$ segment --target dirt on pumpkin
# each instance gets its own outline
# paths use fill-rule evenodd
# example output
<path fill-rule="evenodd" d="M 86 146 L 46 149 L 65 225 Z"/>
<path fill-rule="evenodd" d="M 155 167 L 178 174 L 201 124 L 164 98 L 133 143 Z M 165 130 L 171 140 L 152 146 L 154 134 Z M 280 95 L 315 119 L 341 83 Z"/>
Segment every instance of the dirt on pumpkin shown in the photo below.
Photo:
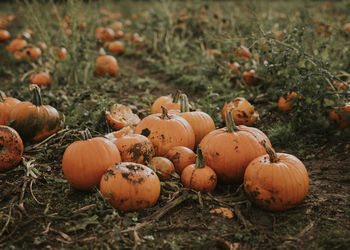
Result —
<path fill-rule="evenodd" d="M 310 176 L 310 189 L 306 198 L 298 207 L 282 212 L 268 212 L 254 206 L 247 198 L 241 186 L 229 185 L 218 185 L 213 194 L 202 194 L 183 188 L 178 179 L 174 178 L 169 181 L 162 182 L 162 193 L 158 202 L 154 207 L 137 212 L 119 212 L 111 207 L 101 196 L 98 190 L 83 192 L 71 188 L 61 172 L 61 160 L 65 148 L 79 136 L 79 132 L 73 129 L 65 128 L 44 142 L 26 147 L 23 163 L 13 170 L 0 174 L 0 187 L 1 191 L 0 210 L 1 221 L 0 228 L 0 248 L 38 249 L 83 248 L 122 249 L 126 248 L 155 249 L 198 249 L 204 247 L 216 249 L 347 249 L 350 245 L 350 208 L 349 204 L 350 184 L 350 145 L 348 141 L 341 141 L 330 138 L 329 143 L 320 148 L 313 159 L 303 160 Z M 122 60 L 122 71 L 129 72 L 130 76 L 137 74 L 163 81 L 130 58 Z M 233 212 L 233 218 L 212 211 L 219 208 L 225 208 Z M 154 90 L 155 94 L 168 94 L 172 87 L 168 84 L 165 89 L 161 86 Z M 142 95 L 142 91 L 131 88 L 130 93 Z M 329 149 L 332 145 L 334 150 L 329 157 Z M 284 148 L 276 148 L 280 153 Z"/>

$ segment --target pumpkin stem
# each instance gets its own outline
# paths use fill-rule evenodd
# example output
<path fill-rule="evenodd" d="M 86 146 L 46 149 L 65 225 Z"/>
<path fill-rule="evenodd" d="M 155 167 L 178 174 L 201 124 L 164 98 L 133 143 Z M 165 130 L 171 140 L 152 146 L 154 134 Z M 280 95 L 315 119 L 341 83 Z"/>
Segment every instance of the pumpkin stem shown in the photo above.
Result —
<path fill-rule="evenodd" d="M 199 145 L 198 145 L 196 153 L 197 153 L 196 163 L 195 168 L 204 168 L 205 166 L 203 157 L 203 153 Z"/>
<path fill-rule="evenodd" d="M 266 142 L 266 140 L 264 140 L 259 142 L 265 149 L 269 156 L 271 164 L 272 163 L 276 163 L 280 160 L 279 159 L 276 152 L 275 151 L 271 145 Z"/>
<path fill-rule="evenodd" d="M 227 111 L 225 115 L 226 125 L 226 132 L 230 132 L 230 133 L 239 131 L 238 127 L 235 125 L 233 117 L 231 112 L 229 111 Z"/>
<path fill-rule="evenodd" d="M 163 106 L 161 106 L 162 112 L 161 120 L 162 119 L 171 119 L 171 118 L 168 114 L 168 110 Z"/>
<path fill-rule="evenodd" d="M 180 97 L 180 111 L 181 113 L 186 112 L 190 112 L 189 103 L 188 98 L 186 94 L 181 94 Z"/>
<path fill-rule="evenodd" d="M 41 91 L 39 86 L 35 84 L 31 84 L 29 87 L 30 91 L 33 91 L 33 99 L 32 103 L 37 106 L 42 106 L 43 101 L 42 103 Z"/>
<path fill-rule="evenodd" d="M 92 136 L 88 128 L 87 127 L 84 131 L 80 131 L 80 133 L 82 137 L 83 141 L 84 140 L 92 139 Z"/>
<path fill-rule="evenodd" d="M 0 94 L 0 102 L 4 102 L 5 101 L 4 97 Z"/>
<path fill-rule="evenodd" d="M 171 102 L 176 103 L 180 100 L 179 99 L 181 94 L 181 90 L 176 90 L 176 92 L 173 98 L 173 101 Z"/>

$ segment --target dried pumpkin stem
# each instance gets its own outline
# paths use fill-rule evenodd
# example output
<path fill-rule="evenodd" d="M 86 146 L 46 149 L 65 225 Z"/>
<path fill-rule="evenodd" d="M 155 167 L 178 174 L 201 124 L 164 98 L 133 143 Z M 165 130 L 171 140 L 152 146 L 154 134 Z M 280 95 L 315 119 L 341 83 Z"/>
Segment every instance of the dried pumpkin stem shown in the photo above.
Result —
<path fill-rule="evenodd" d="M 173 97 L 173 101 L 171 102 L 176 103 L 180 100 L 179 99 L 181 94 L 181 90 L 177 90 Z"/>
<path fill-rule="evenodd" d="M 181 114 L 183 112 L 190 112 L 189 104 L 187 95 L 185 94 L 181 94 L 180 97 L 180 110 Z"/>
<path fill-rule="evenodd" d="M 33 90 L 33 101 L 32 101 L 34 105 L 38 106 L 42 106 L 42 100 L 41 91 L 39 86 L 35 84 L 31 84 L 30 89 L 32 92 Z"/>
<path fill-rule="evenodd" d="M 92 138 L 92 136 L 88 128 L 84 129 L 86 130 L 80 132 L 81 135 L 83 140 L 93 139 Z"/>
<path fill-rule="evenodd" d="M 266 140 L 264 140 L 259 142 L 265 149 L 269 156 L 270 160 L 271 163 L 275 163 L 279 161 L 279 159 L 276 152 L 275 151 L 271 145 L 266 142 Z"/>
<path fill-rule="evenodd" d="M 238 127 L 235 125 L 233 117 L 231 112 L 229 111 L 227 111 L 225 115 L 226 121 L 226 130 L 227 128 L 226 132 L 230 132 L 230 133 L 239 131 Z"/>
<path fill-rule="evenodd" d="M 168 114 L 168 110 L 163 106 L 161 106 L 162 112 L 161 120 L 162 119 L 171 119 L 171 118 Z"/>

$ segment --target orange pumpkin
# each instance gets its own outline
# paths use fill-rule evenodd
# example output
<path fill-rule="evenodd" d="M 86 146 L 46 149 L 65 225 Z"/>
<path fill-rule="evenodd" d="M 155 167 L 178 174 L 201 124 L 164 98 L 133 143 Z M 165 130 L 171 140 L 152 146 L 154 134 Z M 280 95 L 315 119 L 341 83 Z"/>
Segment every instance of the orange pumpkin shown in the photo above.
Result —
<path fill-rule="evenodd" d="M 197 153 L 197 158 L 196 163 L 186 166 L 183 170 L 181 176 L 181 181 L 184 187 L 189 188 L 205 193 L 213 191 L 215 189 L 217 182 L 217 178 L 216 174 L 214 170 L 208 166 L 204 164 L 202 152 L 198 146 Z"/>
<path fill-rule="evenodd" d="M 132 128 L 128 126 L 129 127 L 125 127 L 117 131 L 112 132 L 105 135 L 104 137 L 112 141 L 113 142 L 114 142 L 118 139 L 122 137 L 122 136 L 129 135 L 133 134 L 134 132 L 133 128 Z"/>
<path fill-rule="evenodd" d="M 122 38 L 124 36 L 124 32 L 122 30 L 119 30 L 115 31 L 115 38 L 118 39 Z"/>
<path fill-rule="evenodd" d="M 0 32 L 0 41 L 5 41 L 9 40 L 11 36 L 9 32 L 6 30 L 1 29 Z"/>
<path fill-rule="evenodd" d="M 138 115 L 134 114 L 129 106 L 124 105 L 120 104 L 115 104 L 111 106 L 110 111 L 106 111 L 105 114 L 106 119 L 110 127 L 115 130 L 119 130 L 120 129 L 128 126 L 134 128 L 140 121 L 140 117 L 139 119 Z"/>
<path fill-rule="evenodd" d="M 160 183 L 159 179 L 153 170 L 141 164 L 126 162 L 122 162 L 106 170 L 101 179 L 100 184 L 100 191 L 103 196 L 108 199 L 110 204 L 117 209 L 123 211 L 132 211 L 152 207 L 158 200 L 160 193 Z"/>
<path fill-rule="evenodd" d="M 164 106 L 166 104 L 171 103 L 173 99 L 172 99 L 170 95 L 166 96 L 161 96 L 156 99 L 152 105 L 150 110 L 152 114 L 161 113 L 162 111 L 161 106 Z"/>
<path fill-rule="evenodd" d="M 204 162 L 215 171 L 220 181 L 224 183 L 236 183 L 242 181 L 244 172 L 250 161 L 261 155 L 265 154 L 265 149 L 259 142 L 261 138 L 265 138 L 267 142 L 268 140 L 265 134 L 258 129 L 250 130 L 252 128 L 243 125 L 236 127 L 233 120 L 232 113 L 228 112 L 226 116 L 226 128 L 217 129 L 211 132 L 203 138 L 200 144 L 203 154 Z"/>
<path fill-rule="evenodd" d="M 195 145 L 199 144 L 203 137 L 213 130 L 215 130 L 215 125 L 213 119 L 207 114 L 201 111 L 198 111 L 190 112 L 190 110 L 187 96 L 183 93 L 180 98 L 180 104 L 181 112 L 176 114 L 183 118 L 190 124 L 194 131 L 195 135 Z"/>
<path fill-rule="evenodd" d="M 279 98 L 278 103 L 278 109 L 281 111 L 288 111 L 292 109 L 291 100 L 298 97 L 298 95 L 297 93 L 293 91 L 293 92 L 290 93 L 289 91 L 287 94 L 286 99 L 282 96 Z"/>
<path fill-rule="evenodd" d="M 10 97 L 5 97 L 2 95 L 0 95 L 0 125 L 4 125 L 8 123 L 10 119 L 10 114 L 12 110 L 16 104 L 20 103 L 20 101 L 18 99 Z"/>
<path fill-rule="evenodd" d="M 255 76 L 255 70 L 249 70 L 251 71 L 246 71 L 242 73 L 242 76 L 246 83 L 249 84 L 254 84 L 258 83 L 259 79 L 256 77 Z"/>
<path fill-rule="evenodd" d="M 52 82 L 52 81 L 49 75 L 50 74 L 48 74 L 44 72 L 38 72 L 40 73 L 35 73 L 30 76 L 30 82 L 33 84 L 37 84 L 39 86 L 46 86 L 53 83 Z"/>
<path fill-rule="evenodd" d="M 66 57 L 67 53 L 67 52 L 66 48 L 63 47 L 59 49 L 57 53 L 58 57 L 58 58 L 63 59 Z"/>
<path fill-rule="evenodd" d="M 129 134 L 131 135 L 126 135 L 119 138 L 114 142 L 121 154 L 121 158 L 123 162 L 133 162 L 137 163 L 144 164 L 144 165 L 150 162 L 151 159 L 154 155 L 154 150 L 152 144 L 147 137 L 144 136 L 139 134 Z"/>
<path fill-rule="evenodd" d="M 176 171 L 175 170 L 174 164 L 168 159 L 164 157 L 162 157 L 156 156 L 158 157 L 153 157 L 150 162 L 150 166 L 155 168 L 153 169 L 155 169 L 158 176 L 161 180 L 167 180 L 171 178 L 171 174 Z"/>
<path fill-rule="evenodd" d="M 184 119 L 174 114 L 168 114 L 167 110 L 162 105 L 163 112 L 160 114 L 153 114 L 146 117 L 137 125 L 135 129 L 135 133 L 144 135 L 151 141 L 155 151 L 155 156 L 162 156 L 166 154 L 169 150 L 171 148 L 175 146 L 184 146 L 193 149 L 195 142 L 195 137 L 194 132 L 190 124 Z"/>
<path fill-rule="evenodd" d="M 225 103 L 221 111 L 222 118 L 225 123 L 226 119 L 225 117 L 227 112 L 231 112 L 234 120 L 235 124 L 240 125 L 245 125 L 250 126 L 254 124 L 258 119 L 259 121 L 259 115 L 257 111 L 255 111 L 254 106 L 249 103 L 245 98 L 239 97 L 229 102 L 225 102 Z"/>
<path fill-rule="evenodd" d="M 227 67 L 230 71 L 231 69 L 231 72 L 237 73 L 239 71 L 240 65 L 240 64 L 236 62 L 230 63 L 232 62 L 228 62 Z"/>
<path fill-rule="evenodd" d="M 111 53 L 116 54 L 120 54 L 124 53 L 125 49 L 125 48 L 122 42 L 118 41 L 114 41 L 114 42 L 109 43 L 108 48 Z"/>
<path fill-rule="evenodd" d="M 189 165 L 194 164 L 196 161 L 196 154 L 190 149 L 186 147 L 182 146 L 177 146 L 170 148 L 168 152 L 163 156 L 167 158 L 174 164 L 175 170 L 180 176 L 182 172 L 185 167 Z"/>
<path fill-rule="evenodd" d="M 102 55 L 104 56 L 99 56 L 96 60 L 96 64 L 95 71 L 97 74 L 104 75 L 108 74 L 111 75 L 115 75 L 118 73 L 118 69 L 119 69 L 117 61 L 115 57 L 108 55 Z"/>
<path fill-rule="evenodd" d="M 65 176 L 72 187 L 82 190 L 89 190 L 99 185 L 101 178 L 104 173 L 104 171 L 121 161 L 121 157 L 118 148 L 108 139 L 101 137 L 97 137 L 93 138 L 88 130 L 85 130 L 82 134 L 83 140 L 74 142 L 67 147 L 64 153 L 62 161 L 62 169 Z"/>
<path fill-rule="evenodd" d="M 15 105 L 10 115 L 10 120 L 15 120 L 11 125 L 20 135 L 23 141 L 26 142 L 32 141 L 37 142 L 42 140 L 46 138 L 56 132 L 59 128 L 60 120 L 60 116 L 57 110 L 53 107 L 49 105 L 43 105 L 39 87 L 34 84 L 30 85 L 30 89 L 33 93 L 33 103 L 29 102 L 21 102 Z"/>
<path fill-rule="evenodd" d="M 13 53 L 17 52 L 21 50 L 27 46 L 27 42 L 23 39 L 15 38 L 17 39 L 12 40 L 10 44 L 7 47 L 6 45 L 6 50 L 11 52 Z"/>
<path fill-rule="evenodd" d="M 173 97 L 172 101 L 170 103 L 166 103 L 163 105 L 168 111 L 172 110 L 171 111 L 179 112 L 180 110 L 180 105 L 179 100 L 181 93 L 180 89 L 179 91 L 178 89 Z"/>
<path fill-rule="evenodd" d="M 251 161 L 246 170 L 244 176 L 244 187 L 245 191 L 252 202 L 267 210 L 276 211 L 282 211 L 294 207 L 302 201 L 307 196 L 309 184 L 309 179 L 307 171 L 303 163 L 296 157 L 292 155 L 284 153 L 276 153 L 269 144 L 265 143 L 264 145 L 268 154 L 263 155 Z"/>
<path fill-rule="evenodd" d="M 28 46 L 28 47 L 24 49 L 23 53 L 23 57 L 25 57 L 31 59 L 35 59 L 41 56 L 42 52 L 41 51 L 38 47 L 34 46 Z"/>
<path fill-rule="evenodd" d="M 244 46 L 242 46 L 238 47 L 234 52 L 238 55 L 237 56 L 241 58 L 245 58 L 249 59 L 251 58 L 251 54 L 248 48 Z"/>
<path fill-rule="evenodd" d="M 0 171 L 7 170 L 16 167 L 20 162 L 22 157 L 23 151 L 23 143 L 18 133 L 13 129 L 11 127 L 0 125 Z"/>
<path fill-rule="evenodd" d="M 350 126 L 350 103 L 347 103 L 342 106 L 337 108 L 334 110 L 330 112 L 330 116 L 329 117 L 330 121 L 337 123 L 340 128 L 349 128 Z"/>

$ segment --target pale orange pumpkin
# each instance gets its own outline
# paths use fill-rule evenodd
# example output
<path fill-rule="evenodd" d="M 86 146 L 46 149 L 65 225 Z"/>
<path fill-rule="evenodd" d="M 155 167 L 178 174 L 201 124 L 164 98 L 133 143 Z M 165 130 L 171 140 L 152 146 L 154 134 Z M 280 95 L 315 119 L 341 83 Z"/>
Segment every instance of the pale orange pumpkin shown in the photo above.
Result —
<path fill-rule="evenodd" d="M 182 172 L 185 167 L 189 165 L 194 164 L 196 161 L 196 154 L 190 149 L 186 147 L 182 146 L 177 146 L 170 148 L 168 152 L 163 156 L 167 158 L 174 164 L 175 170 L 180 176 Z"/>
<path fill-rule="evenodd" d="M 151 168 L 154 168 L 158 176 L 161 180 L 167 180 L 171 178 L 171 174 L 176 171 L 175 170 L 174 164 L 168 159 L 164 157 L 157 156 L 152 158 L 149 165 L 150 165 Z"/>
<path fill-rule="evenodd" d="M 96 60 L 96 64 L 95 71 L 97 74 L 104 75 L 108 74 L 112 76 L 117 74 L 119 69 L 118 63 L 115 57 L 114 57 L 110 55 L 101 55 L 103 56 L 99 56 Z"/>

